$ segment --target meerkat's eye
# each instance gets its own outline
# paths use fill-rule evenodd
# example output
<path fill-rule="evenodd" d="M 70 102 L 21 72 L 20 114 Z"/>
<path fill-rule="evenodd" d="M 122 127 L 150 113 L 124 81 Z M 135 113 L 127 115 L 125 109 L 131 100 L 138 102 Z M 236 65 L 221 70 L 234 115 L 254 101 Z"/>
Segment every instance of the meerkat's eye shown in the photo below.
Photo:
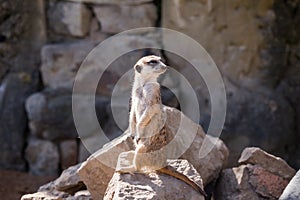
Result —
<path fill-rule="evenodd" d="M 147 62 L 148 64 L 153 65 L 158 64 L 158 61 L 156 60 L 151 60 Z"/>

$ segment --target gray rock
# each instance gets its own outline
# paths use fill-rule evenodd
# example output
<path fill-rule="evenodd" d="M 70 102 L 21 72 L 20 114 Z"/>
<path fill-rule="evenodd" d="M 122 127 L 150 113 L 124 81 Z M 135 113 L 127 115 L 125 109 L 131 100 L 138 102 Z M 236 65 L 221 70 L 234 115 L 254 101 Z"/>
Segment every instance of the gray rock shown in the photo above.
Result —
<path fill-rule="evenodd" d="M 35 200 L 39 199 L 60 200 L 64 199 L 69 200 L 91 200 L 91 196 L 89 192 L 85 190 L 80 190 L 85 188 L 84 184 L 80 181 L 78 176 L 77 174 L 77 170 L 81 165 L 81 163 L 78 164 L 67 169 L 63 171 L 59 178 L 44 185 L 40 187 L 36 193 L 23 195 L 21 199 L 24 200 Z"/>
<path fill-rule="evenodd" d="M 278 175 L 283 178 L 290 179 L 295 175 L 296 171 L 292 168 L 282 159 L 278 157 L 276 157 L 256 147 L 250 147 L 244 149 L 239 160 L 239 164 L 246 164 L 259 165 L 270 172 Z"/>
<path fill-rule="evenodd" d="M 147 200 L 149 199 L 153 200 L 164 199 L 190 199 L 194 200 L 198 199 L 202 199 L 204 200 L 204 196 L 190 186 L 184 182 L 174 177 L 167 175 L 159 173 L 141 174 L 123 174 L 115 173 L 112 178 L 109 184 L 105 193 L 104 200 L 121 199 L 143 199 Z M 191 180 L 195 182 L 203 188 L 201 177 L 191 164 L 190 164 L 185 160 L 169 160 L 168 165 L 172 166 L 177 171 L 187 176 Z"/>
<path fill-rule="evenodd" d="M 291 175 L 293 169 L 289 166 L 280 158 L 271 155 L 257 148 L 248 148 L 243 151 L 240 159 L 241 163 L 238 167 L 223 170 L 217 182 L 214 193 L 215 200 L 222 199 L 265 199 L 278 199 L 287 185 L 292 176 Z"/>
<path fill-rule="evenodd" d="M 48 90 L 38 93 L 34 94 L 27 99 L 26 104 L 26 110 L 28 114 L 30 122 L 29 126 L 32 134 L 38 137 L 50 140 L 61 139 L 71 139 L 77 137 L 77 133 L 74 124 L 72 116 L 72 101 L 71 95 L 68 91 L 54 90 Z"/>
<path fill-rule="evenodd" d="M 28 146 L 27 146 L 25 154 L 27 162 L 29 163 L 29 170 L 32 174 L 39 175 L 56 175 L 58 174 L 59 164 L 59 156 L 58 149 L 56 145 L 49 141 L 32 138 L 30 138 L 28 142 Z"/>
<path fill-rule="evenodd" d="M 223 131 L 221 137 L 227 144 L 230 150 L 230 154 L 229 163 L 235 163 L 244 148 L 250 146 L 256 146 L 281 157 L 286 160 L 289 153 L 289 149 L 284 147 L 294 143 L 295 137 L 294 130 L 295 122 L 292 116 L 294 112 L 288 101 L 277 93 L 270 93 L 270 91 L 265 90 L 258 93 L 240 88 L 236 85 L 231 84 L 228 80 L 226 84 L 228 97 L 227 102 L 228 102 L 227 107 L 225 126 Z"/>
<path fill-rule="evenodd" d="M 220 174 L 219 178 L 215 187 L 214 195 L 214 199 L 218 200 L 218 199 L 222 200 L 243 199 L 248 199 L 259 200 L 259 197 L 251 187 L 249 183 L 249 175 L 248 168 L 244 165 L 237 168 L 228 169 L 224 169 Z"/>
<path fill-rule="evenodd" d="M 190 36 L 202 45 L 210 54 L 224 75 L 237 82 L 241 86 L 245 86 L 250 87 L 255 90 L 259 83 L 271 84 L 276 77 L 272 77 L 272 73 L 279 73 L 274 66 L 271 65 L 270 61 L 275 52 L 268 52 L 268 44 L 272 41 L 276 44 L 272 44 L 280 49 L 282 44 L 273 41 L 272 33 L 267 29 L 275 23 L 276 15 L 273 9 L 275 2 L 264 0 L 259 4 L 244 4 L 241 2 L 229 2 L 224 8 L 224 2 L 216 2 L 206 1 L 208 2 L 192 1 L 187 2 L 179 1 L 163 1 L 162 26 L 168 28 L 182 32 Z M 278 56 L 277 62 L 282 62 L 283 53 L 276 52 Z M 229 13 L 227 20 L 224 20 L 224 13 Z M 242 37 L 247 33 L 252 37 Z"/>
<path fill-rule="evenodd" d="M 90 23 L 92 15 L 91 11 L 88 9 L 86 5 L 79 3 L 67 2 L 61 1 L 57 1 L 59 2 L 52 2 L 50 3 L 50 7 L 47 13 L 48 20 L 50 29 L 51 29 L 55 32 L 61 34 L 67 34 L 78 37 L 83 37 L 87 34 L 90 29 Z"/>
<path fill-rule="evenodd" d="M 59 147 L 60 157 L 60 161 L 61 169 L 65 170 L 66 169 L 71 166 L 76 164 L 78 159 L 78 147 L 77 142 L 74 138 L 74 140 L 65 140 L 61 142 L 60 141 Z"/>
<path fill-rule="evenodd" d="M 45 45 L 42 49 L 41 55 L 42 57 L 42 64 L 41 69 L 43 81 L 46 86 L 53 88 L 64 88 L 71 89 L 73 85 L 74 79 L 79 68 L 82 62 L 87 55 L 93 48 L 96 44 L 90 41 L 82 41 L 80 42 L 71 43 L 65 44 L 66 43 L 60 44 L 53 44 Z"/>
<path fill-rule="evenodd" d="M 74 124 L 72 112 L 72 96 L 70 91 L 62 90 L 56 90 L 48 89 L 41 92 L 34 94 L 27 99 L 26 104 L 26 110 L 28 114 L 30 122 L 29 123 L 29 127 L 32 134 L 40 138 L 43 138 L 49 140 L 72 139 L 76 139 L 78 136 L 78 134 Z M 98 115 L 98 118 L 101 123 L 105 122 L 106 115 L 105 108 L 109 101 L 105 98 L 97 96 L 96 99 L 96 111 Z M 82 111 L 84 113 L 84 106 Z"/>
<path fill-rule="evenodd" d="M 173 108 L 165 107 L 167 114 L 167 131 L 169 134 L 176 135 L 179 126 L 181 121 L 183 123 L 181 128 L 184 130 L 184 138 L 178 137 L 175 142 L 179 142 L 178 147 L 185 144 L 190 140 L 192 144 L 188 148 L 188 149 L 180 158 L 188 160 L 200 174 L 203 180 L 204 186 L 218 176 L 218 174 L 226 162 L 228 155 L 228 150 L 222 141 L 208 136 L 206 138 L 205 134 L 200 126 L 181 114 L 181 112 Z M 133 142 L 130 134 L 126 131 L 123 135 L 107 144 L 101 149 L 92 155 L 81 167 L 78 171 L 78 173 L 81 179 L 86 185 L 94 199 L 99 199 L 103 198 L 107 185 L 113 175 L 115 166 L 116 166 L 118 157 L 121 152 L 128 151 L 133 149 Z M 204 143 L 209 146 L 210 141 L 215 140 L 216 142 L 212 149 L 205 157 L 201 158 L 199 154 L 204 138 L 208 139 Z M 191 135 L 193 131 L 197 131 L 196 137 L 193 139 Z M 172 153 L 176 153 L 180 148 L 176 148 L 177 151 L 173 151 Z M 97 181 L 102 179 L 102 182 Z"/>
<path fill-rule="evenodd" d="M 300 192 L 299 188 L 300 182 L 300 171 L 298 171 L 294 177 L 292 179 L 284 190 L 282 194 L 279 199 L 280 200 L 295 200 L 300 199 Z"/>
<path fill-rule="evenodd" d="M 156 8 L 154 4 L 143 4 L 138 6 L 124 5 L 110 5 L 94 6 L 93 9 L 96 16 L 98 20 L 101 25 L 101 31 L 107 33 L 118 33 L 127 30 L 135 28 L 144 27 L 154 27 L 157 19 L 157 15 Z"/>
<path fill-rule="evenodd" d="M 154 1 L 152 0 L 68 0 L 70 1 L 84 3 L 92 3 L 97 5 L 97 4 L 101 5 L 114 4 L 120 5 L 118 4 L 131 5 L 137 5 L 146 3 Z"/>
<path fill-rule="evenodd" d="M 68 192 L 66 193 L 74 194 L 84 188 L 84 184 L 83 183 L 80 179 L 77 173 L 77 171 L 80 167 L 82 163 L 80 163 L 76 165 L 68 168 L 69 169 L 64 170 L 60 177 L 58 178 L 54 181 L 55 189 L 59 191 Z"/>
<path fill-rule="evenodd" d="M 5 77 L 3 81 L 0 86 L 0 136 L 0 168 L 9 169 L 21 170 L 25 170 L 25 161 L 23 157 L 23 152 L 25 144 L 24 140 L 27 124 L 27 120 L 26 113 L 24 107 L 25 101 L 28 96 L 38 88 L 36 87 L 38 78 L 33 74 L 22 72 L 20 73 L 11 73 Z"/>
<path fill-rule="evenodd" d="M 224 78 L 230 80 L 226 84 L 228 106 L 225 126 L 221 138 L 228 146 L 230 150 L 229 163 L 235 164 L 242 150 L 248 146 L 258 146 L 285 159 L 294 166 L 300 167 L 299 154 L 300 150 L 296 141 L 299 136 L 300 108 L 299 104 L 300 90 L 299 74 L 300 70 L 299 59 L 299 29 L 295 29 L 293 25 L 300 22 L 298 10 L 295 15 L 290 15 L 298 4 L 279 1 L 264 0 L 257 4 L 250 4 L 242 2 L 228 2 L 230 3 L 207 1 L 194 1 L 162 1 L 162 26 L 170 29 L 179 31 L 190 36 L 203 46 L 215 61 Z M 201 105 L 201 122 L 204 128 L 208 127 L 210 116 L 210 96 L 199 94 Z M 178 56 L 173 56 L 167 53 L 168 61 L 182 71 L 185 62 L 179 61 Z M 186 69 L 195 75 L 187 79 L 192 82 L 201 78 L 190 69 Z M 178 42 L 174 44 L 181 50 L 185 48 Z M 192 55 L 192 48 L 186 47 L 185 51 Z M 195 59 L 199 61 L 204 61 L 198 54 Z M 231 85 L 235 85 L 236 89 L 231 89 Z M 244 37 L 245 33 L 252 37 Z M 288 46 L 286 41 L 291 41 Z M 186 61 L 191 62 L 192 58 Z M 202 85 L 198 84 L 196 88 Z"/>
<path fill-rule="evenodd" d="M 7 64 L 6 61 L 5 61 L 1 59 L 0 60 L 0 83 L 1 83 L 4 77 L 8 72 L 10 65 Z"/>

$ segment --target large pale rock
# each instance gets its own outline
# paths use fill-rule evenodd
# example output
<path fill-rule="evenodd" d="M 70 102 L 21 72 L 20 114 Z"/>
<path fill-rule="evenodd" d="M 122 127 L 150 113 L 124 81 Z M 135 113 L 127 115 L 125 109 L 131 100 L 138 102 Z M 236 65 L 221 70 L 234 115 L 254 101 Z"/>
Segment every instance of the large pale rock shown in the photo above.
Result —
<path fill-rule="evenodd" d="M 127 131 L 124 135 L 117 138 L 89 157 L 85 163 L 79 168 L 78 173 L 80 179 L 84 182 L 91 194 L 94 199 L 102 199 L 108 184 L 114 173 L 114 168 L 107 166 L 103 162 L 110 164 L 112 166 L 116 166 L 118 157 L 121 152 L 128 151 L 133 149 L 133 142 L 128 132 Z"/>
<path fill-rule="evenodd" d="M 93 8 L 94 12 L 98 20 L 101 25 L 101 31 L 107 33 L 116 33 L 135 28 L 144 27 L 154 27 L 157 19 L 157 13 L 156 8 L 154 4 L 143 4 L 138 6 L 124 5 L 117 5 L 95 6 Z"/>
<path fill-rule="evenodd" d="M 141 174 L 123 174 L 115 173 L 112 178 L 105 193 L 105 197 L 103 199 L 107 200 L 118 199 L 152 199 L 191 199 L 204 199 L 204 196 L 188 185 L 182 181 L 172 176 L 159 173 Z M 185 160 L 169 160 L 168 165 L 172 166 L 177 171 L 185 175 L 196 183 L 203 188 L 201 177 L 191 164 L 190 164 Z"/>
<path fill-rule="evenodd" d="M 50 7 L 47 13 L 48 18 L 49 22 L 49 27 L 55 32 L 61 34 L 68 34 L 74 36 L 80 37 L 84 37 L 88 32 L 90 29 L 90 25 L 92 14 L 90 10 L 88 9 L 86 5 L 79 3 L 59 1 L 58 2 L 52 1 L 54 2 L 50 2 Z"/>
<path fill-rule="evenodd" d="M 167 132 L 175 136 L 177 131 L 177 149 L 173 149 L 173 153 L 179 152 L 181 146 L 191 141 L 191 144 L 186 152 L 180 157 L 189 161 L 201 175 L 204 185 L 205 185 L 212 180 L 217 177 L 219 172 L 222 168 L 226 161 L 228 156 L 228 150 L 222 141 L 215 139 L 216 143 L 212 150 L 204 158 L 200 158 L 200 150 L 205 134 L 200 126 L 189 119 L 176 109 L 168 107 L 164 107 L 167 113 L 167 119 L 166 123 Z M 92 155 L 81 167 L 78 171 L 78 173 L 81 179 L 86 185 L 88 189 L 91 193 L 94 199 L 99 199 L 103 198 L 105 190 L 114 172 L 119 154 L 122 152 L 128 151 L 133 149 L 133 142 L 129 132 L 125 132 L 122 136 L 114 140 L 107 144 L 101 149 Z M 183 129 L 179 129 L 180 121 L 181 119 L 183 123 L 182 125 Z M 194 139 L 192 136 L 192 131 L 196 131 L 196 135 Z M 208 143 L 214 139 L 212 137 L 208 137 Z"/>
<path fill-rule="evenodd" d="M 39 175 L 56 175 L 58 174 L 59 162 L 59 155 L 57 146 L 51 142 L 50 141 L 42 140 L 34 138 L 30 138 L 28 142 L 28 146 L 27 146 L 25 154 L 26 154 L 26 160 L 28 161 L 29 165 L 29 169 L 32 174 Z"/>
<path fill-rule="evenodd" d="M 300 182 L 300 171 L 297 172 L 297 173 L 292 179 L 284 190 L 282 194 L 279 199 L 282 200 L 293 200 L 300 199 L 300 192 L 299 188 Z"/>
<path fill-rule="evenodd" d="M 292 168 L 282 159 L 278 157 L 272 155 L 256 147 L 250 147 L 245 149 L 244 149 L 239 160 L 240 165 L 241 164 L 246 164 L 244 163 L 255 165 L 259 165 L 270 172 L 278 175 L 283 178 L 290 179 L 295 175 L 296 171 Z"/>
<path fill-rule="evenodd" d="M 239 160 L 243 160 L 242 164 L 238 167 L 223 170 L 217 182 L 215 189 L 215 199 L 258 199 L 278 199 L 291 178 L 291 174 L 293 170 L 281 159 L 271 155 L 261 150 L 254 148 L 247 148 L 244 152 Z M 286 173 L 283 171 L 286 170 Z"/>

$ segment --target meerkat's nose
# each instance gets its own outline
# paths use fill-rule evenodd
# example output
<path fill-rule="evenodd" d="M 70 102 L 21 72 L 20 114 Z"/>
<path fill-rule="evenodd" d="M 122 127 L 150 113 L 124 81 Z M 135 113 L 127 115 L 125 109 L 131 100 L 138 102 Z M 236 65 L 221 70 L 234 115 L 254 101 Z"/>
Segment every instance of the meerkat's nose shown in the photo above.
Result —
<path fill-rule="evenodd" d="M 167 65 L 163 63 L 161 63 L 162 68 L 165 68 L 163 69 L 167 68 Z"/>

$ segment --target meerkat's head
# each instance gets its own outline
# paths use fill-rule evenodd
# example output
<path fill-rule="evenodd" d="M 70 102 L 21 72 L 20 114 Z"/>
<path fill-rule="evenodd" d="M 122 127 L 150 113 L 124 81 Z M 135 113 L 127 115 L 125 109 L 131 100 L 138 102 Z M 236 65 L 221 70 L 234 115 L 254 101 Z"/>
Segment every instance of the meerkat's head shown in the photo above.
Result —
<path fill-rule="evenodd" d="M 140 76 L 147 77 L 151 77 L 156 78 L 167 70 L 167 66 L 162 62 L 161 58 L 157 56 L 152 55 L 150 56 L 146 56 L 140 59 L 134 66 L 135 74 L 137 74 Z"/>

